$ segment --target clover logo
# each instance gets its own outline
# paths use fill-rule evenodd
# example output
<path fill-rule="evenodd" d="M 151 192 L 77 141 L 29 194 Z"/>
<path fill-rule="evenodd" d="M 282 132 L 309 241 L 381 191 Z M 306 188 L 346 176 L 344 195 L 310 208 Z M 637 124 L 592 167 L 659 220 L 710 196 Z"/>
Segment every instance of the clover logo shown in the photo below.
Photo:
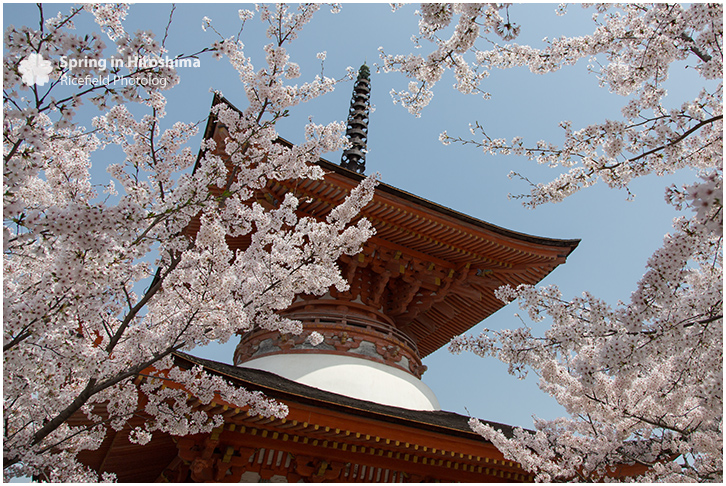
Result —
<path fill-rule="evenodd" d="M 29 86 L 36 85 L 42 86 L 49 81 L 49 75 L 53 69 L 50 61 L 44 59 L 41 54 L 32 53 L 22 61 L 19 66 L 19 71 L 22 75 L 22 79 L 25 84 Z"/>

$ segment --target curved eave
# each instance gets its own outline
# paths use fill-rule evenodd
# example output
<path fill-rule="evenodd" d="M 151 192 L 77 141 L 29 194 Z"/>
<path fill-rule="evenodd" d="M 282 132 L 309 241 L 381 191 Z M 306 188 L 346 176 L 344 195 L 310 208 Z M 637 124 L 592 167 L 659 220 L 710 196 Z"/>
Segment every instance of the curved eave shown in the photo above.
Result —
<path fill-rule="evenodd" d="M 455 436 L 482 439 L 467 426 L 469 418 L 455 413 L 440 410 L 434 411 L 420 411 L 391 406 L 348 397 L 295 382 L 269 372 L 249 368 L 239 367 L 197 357 L 181 352 L 174 352 L 175 365 L 183 369 L 187 369 L 200 364 L 206 371 L 223 377 L 237 387 L 242 387 L 246 389 L 262 391 L 265 396 L 287 403 L 294 402 L 307 404 L 352 416 L 369 418 L 388 423 Z M 512 436 L 513 426 L 494 422 L 482 421 Z M 243 409 L 235 413 L 247 413 Z M 230 410 L 226 415 L 232 415 Z"/>
<path fill-rule="evenodd" d="M 578 246 L 580 239 L 558 239 L 536 236 L 507 229 L 478 219 L 428 200 L 380 181 L 375 191 L 389 194 L 395 197 L 408 201 L 412 204 L 421 208 L 425 208 L 442 216 L 450 217 L 455 220 L 507 238 L 524 243 L 531 243 L 538 246 L 566 249 L 565 257 Z M 346 189 L 351 189 L 363 180 L 365 176 L 321 158 L 317 163 L 324 170 L 337 174 L 350 181 Z M 218 123 L 214 116 L 209 116 L 203 138 L 213 138 Z M 236 111 L 242 112 L 221 95 L 215 93 L 212 104 L 224 103 Z M 288 147 L 293 147 L 293 143 L 279 136 L 277 142 Z M 197 162 L 202 154 L 201 150 Z"/>
<path fill-rule="evenodd" d="M 507 229 L 478 219 L 415 195 L 380 181 L 376 190 L 408 201 L 413 205 L 424 208 L 443 216 L 449 217 L 460 222 L 472 225 L 486 231 L 519 241 L 547 247 L 567 248 L 569 253 L 575 249 L 581 240 L 577 239 L 558 239 L 536 236 Z M 317 164 L 327 171 L 333 172 L 353 181 L 352 187 L 356 185 L 366 177 L 323 159 L 320 159 Z M 292 147 L 292 142 L 279 138 L 280 142 Z"/>
<path fill-rule="evenodd" d="M 464 214 L 381 182 L 377 186 L 373 200 L 360 212 L 376 227 L 376 235 L 369 240 L 359 257 L 365 259 L 382 249 L 402 258 L 401 275 L 425 264 L 427 271 L 418 273 L 417 280 L 422 286 L 409 305 L 410 310 L 429 297 L 437 302 L 418 312 L 407 312 L 394 318 L 398 327 L 413 338 L 422 358 L 447 344 L 453 337 L 466 331 L 505 305 L 494 296 L 494 290 L 502 285 L 537 284 L 565 260 L 579 244 L 580 239 L 557 239 L 536 236 L 506 229 Z M 294 192 L 300 199 L 299 213 L 323 219 L 366 177 L 320 158 L 317 163 L 326 173 L 322 180 L 269 181 L 264 193 L 257 194 L 259 202 L 267 199 L 272 208 L 289 192 Z M 457 288 L 441 298 L 442 283 L 461 271 L 466 273 L 465 279 L 458 281 Z M 223 142 L 225 132 L 219 132 L 217 122 L 211 116 L 204 135 Z M 244 247 L 247 237 L 229 241 L 232 246 Z M 294 144 L 280 137 L 276 142 L 290 148 Z M 235 109 L 229 102 L 215 95 L 214 103 L 223 102 Z M 219 146 L 216 153 L 224 155 Z"/>

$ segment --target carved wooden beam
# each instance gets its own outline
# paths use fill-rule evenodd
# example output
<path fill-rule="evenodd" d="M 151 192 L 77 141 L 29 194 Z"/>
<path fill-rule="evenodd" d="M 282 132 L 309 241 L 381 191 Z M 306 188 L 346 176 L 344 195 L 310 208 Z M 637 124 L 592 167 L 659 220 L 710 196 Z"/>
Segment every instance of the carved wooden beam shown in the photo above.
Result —
<path fill-rule="evenodd" d="M 391 276 L 391 271 L 386 270 L 379 274 L 373 286 L 371 297 L 371 306 L 378 308 L 380 305 L 380 300 L 387 285 Z"/>
<path fill-rule="evenodd" d="M 392 317 L 397 316 L 406 312 L 409 305 L 417 293 L 420 287 L 420 281 L 415 281 L 411 283 L 408 283 L 398 280 L 399 286 L 395 293 L 396 296 L 387 314 Z"/>

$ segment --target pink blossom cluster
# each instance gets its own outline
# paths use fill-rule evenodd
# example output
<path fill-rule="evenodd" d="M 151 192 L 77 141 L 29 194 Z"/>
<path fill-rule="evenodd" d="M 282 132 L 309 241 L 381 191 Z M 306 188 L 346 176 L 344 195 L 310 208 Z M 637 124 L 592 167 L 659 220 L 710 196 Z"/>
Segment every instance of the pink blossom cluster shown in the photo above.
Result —
<path fill-rule="evenodd" d="M 339 150 L 346 144 L 343 123 L 306 125 L 303 144 L 291 147 L 279 144 L 275 124 L 294 106 L 332 91 L 339 80 L 318 77 L 302 85 L 289 85 L 289 79 L 300 76 L 285 49 L 318 7 L 300 6 L 295 14 L 283 5 L 259 8 L 261 21 L 269 23 L 265 66 L 256 70 L 238 42 L 226 38 L 205 50 L 222 54 L 238 71 L 250 105 L 241 113 L 220 103 L 213 114 L 228 133 L 222 157 L 212 139 L 202 143 L 204 155 L 196 162 L 197 147 L 189 146 L 197 125 L 178 121 L 165 129 L 165 98 L 160 88 L 114 92 L 100 88 L 56 96 L 58 84 L 21 86 L 18 67 L 28 52 L 39 52 L 51 59 L 74 52 L 101 57 L 104 47 L 97 34 L 84 37 L 69 33 L 74 17 L 87 14 L 82 7 L 44 22 L 41 28 L 8 28 L 5 33 L 3 270 L 4 336 L 4 479 L 36 475 L 44 480 L 83 482 L 114 479 L 106 474 L 100 478 L 75 461 L 79 451 L 99 448 L 109 429 L 120 430 L 140 411 L 151 418 L 131 431 L 131 440 L 144 445 L 158 432 L 180 435 L 208 431 L 222 420 L 191 406 L 192 400 L 230 404 L 267 416 L 284 417 L 286 406 L 233 385 L 198 368 L 183 370 L 173 367 L 172 353 L 215 341 L 225 342 L 236 334 L 256 327 L 300 334 L 302 324 L 277 315 L 301 293 L 321 295 L 331 287 L 347 288 L 336 262 L 341 254 L 355 254 L 375 230 L 358 214 L 372 197 L 377 179 L 368 178 L 324 221 L 298 215 L 299 199 L 291 192 L 280 201 L 259 203 L 254 196 L 272 180 L 319 179 L 325 174 L 315 163 L 327 151 Z M 87 7 L 115 44 L 117 55 L 163 55 L 166 51 L 149 31 L 128 35 L 122 25 L 128 6 L 95 5 Z M 92 178 L 91 163 L 104 165 L 104 147 L 117 147 L 124 156 L 106 168 L 112 182 Z M 104 111 L 85 129 L 74 111 L 88 98 Z M 244 250 L 229 247 L 228 238 L 246 235 L 251 242 Z M 158 68 L 151 75 L 179 79 L 173 68 Z M 83 427 L 69 424 L 71 416 L 86 418 Z M 198 234 L 190 235 L 186 228 L 198 220 Z M 252 18 L 249 12 L 239 13 L 242 23 Z"/>
<path fill-rule="evenodd" d="M 314 346 L 318 346 L 320 344 L 324 342 L 324 336 L 320 333 L 316 331 L 312 331 L 309 335 L 307 339 L 308 342 Z"/>
<path fill-rule="evenodd" d="M 542 481 L 564 480 L 601 481 L 618 475 L 622 465 L 642 466 L 640 479 L 648 481 L 723 481 L 723 216 L 722 63 L 723 8 L 721 4 L 596 5 L 594 34 L 546 40 L 546 48 L 491 42 L 494 46 L 482 51 L 463 38 L 449 52 L 469 52 L 471 71 L 483 73 L 492 69 L 525 66 L 535 73 L 548 73 L 587 58 L 601 85 L 626 98 L 621 117 L 575 130 L 570 122 L 562 122 L 565 143 L 558 145 L 544 141 L 527 145 L 520 136 L 509 139 L 491 137 L 478 122 L 470 128 L 484 137 L 478 141 L 441 134 L 442 143 L 474 144 L 488 154 L 519 155 L 565 171 L 550 183 L 533 184 L 526 206 L 559 201 L 599 180 L 611 187 L 627 189 L 632 179 L 649 174 L 664 175 L 686 167 L 701 177 L 697 183 L 667 190 L 666 199 L 677 208 L 693 211 L 674 220 L 673 231 L 647 262 L 645 273 L 628 301 L 613 306 L 586 292 L 576 299 L 565 299 L 557 287 L 501 287 L 496 295 L 505 302 L 517 301 L 532 324 L 511 330 L 486 330 L 479 336 L 460 336 L 451 342 L 453 352 L 469 351 L 503 360 L 512 374 L 523 375 L 532 370 L 540 377 L 540 387 L 563 405 L 571 417 L 554 420 L 536 420 L 535 431 L 517 430 L 512 438 L 475 419 L 469 425 Z M 684 61 L 702 77 L 705 86 L 696 98 L 673 108 L 666 108 L 664 83 L 674 62 Z M 387 58 L 388 68 L 401 70 L 418 81 L 422 93 L 438 80 L 441 69 L 457 69 L 439 57 L 442 41 L 433 37 L 435 49 L 429 58 Z M 422 14 L 423 32 L 436 32 L 453 21 L 455 6 L 435 5 Z M 414 112 L 425 104 L 424 96 L 405 99 Z M 471 11 L 457 20 L 461 30 L 472 23 Z M 479 13 L 474 21 L 487 22 Z"/>
<path fill-rule="evenodd" d="M 104 29 L 111 40 L 113 41 L 126 35 L 123 24 L 128 11 L 128 5 L 124 4 L 87 4 L 83 7 L 93 14 L 96 22 Z"/>
<path fill-rule="evenodd" d="M 639 464 L 648 467 L 644 480 L 719 480 L 722 468 L 723 358 L 722 314 L 723 296 L 721 238 L 695 217 L 677 221 L 675 234 L 666 236 L 663 247 L 650 258 L 646 272 L 629 302 L 613 307 L 585 292 L 581 298 L 565 300 L 557 288 L 503 287 L 496 294 L 506 302 L 516 299 L 534 323 L 545 321 L 551 325 L 540 337 L 528 326 L 513 330 L 486 331 L 480 336 L 458 336 L 450 345 L 453 352 L 468 350 L 482 356 L 494 356 L 508 364 L 511 373 L 522 375 L 533 369 L 540 378 L 540 388 L 556 398 L 572 417 L 549 421 L 537 420 L 535 433 L 519 430 L 512 439 L 475 420 L 471 427 L 496 445 L 504 454 L 537 474 L 540 481 L 568 479 L 599 480 L 616 473 L 618 465 Z M 667 463 L 677 456 L 676 467 Z"/>
<path fill-rule="evenodd" d="M 479 93 L 486 97 L 487 93 L 480 90 L 479 86 L 489 73 L 470 63 L 465 59 L 464 54 L 475 48 L 475 44 L 479 37 L 488 33 L 494 33 L 503 38 L 508 39 L 518 31 L 518 27 L 508 22 L 499 13 L 507 8 L 503 5 L 493 4 L 456 3 L 452 4 L 423 4 L 417 13 L 422 17 L 419 23 L 419 35 L 413 39 L 417 45 L 423 40 L 431 41 L 438 47 L 426 57 L 417 54 L 401 55 L 388 55 L 380 48 L 380 56 L 383 62 L 382 68 L 384 72 L 398 71 L 413 79 L 409 83 L 407 90 L 392 90 L 391 95 L 394 103 L 400 103 L 416 116 L 420 116 L 421 110 L 430 103 L 433 96 L 433 87 L 441 78 L 446 69 L 454 70 L 457 82 L 454 87 L 465 94 Z M 458 14 L 458 20 L 449 38 L 440 37 Z"/>
<path fill-rule="evenodd" d="M 496 45 L 490 50 L 479 50 L 468 41 L 458 41 L 459 51 L 474 51 L 474 58 L 469 64 L 473 72 L 487 73 L 496 67 L 501 69 L 524 66 L 536 73 L 552 72 L 587 58 L 593 66 L 603 66 L 596 73 L 601 84 L 615 93 L 630 97 L 622 110 L 624 120 L 610 120 L 573 131 L 570 122 L 562 122 L 565 142 L 560 146 L 542 141 L 528 147 L 518 136 L 510 141 L 489 136 L 484 128 L 477 124 L 476 129 L 484 137 L 477 141 L 442 134 L 441 141 L 474 144 L 489 154 L 522 155 L 541 164 L 568 169 L 551 183 L 532 185 L 528 204 L 533 207 L 546 202 L 555 202 L 600 180 L 612 187 L 625 188 L 632 179 L 647 174 L 666 174 L 685 167 L 707 169 L 714 166 L 714 157 L 722 154 L 722 82 L 710 90 L 704 89 L 696 99 L 671 109 L 665 108 L 663 83 L 667 80 L 671 63 L 684 60 L 706 80 L 719 80 L 722 76 L 721 38 L 723 13 L 721 4 L 695 4 L 690 6 L 658 4 L 652 7 L 637 4 L 609 10 L 602 6 L 595 16 L 596 28 L 592 35 L 548 40 L 544 49 L 514 44 Z M 423 74 L 419 66 L 385 58 L 387 69 L 399 70 L 418 80 L 422 87 L 419 95 L 408 97 L 409 109 L 419 113 L 430 98 L 430 87 L 450 64 L 436 58 L 437 49 L 428 59 L 427 70 L 439 73 L 435 76 Z M 434 29 L 450 22 L 449 15 L 440 13 L 427 23 Z M 458 23 L 468 25 L 472 20 L 464 16 Z M 454 69 L 457 79 L 467 80 Z"/>

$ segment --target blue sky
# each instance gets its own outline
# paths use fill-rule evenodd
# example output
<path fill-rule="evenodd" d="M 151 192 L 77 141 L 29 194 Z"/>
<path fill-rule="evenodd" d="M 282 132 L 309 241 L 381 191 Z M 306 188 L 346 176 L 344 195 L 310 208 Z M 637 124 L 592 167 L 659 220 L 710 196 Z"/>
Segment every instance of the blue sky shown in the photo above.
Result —
<path fill-rule="evenodd" d="M 543 284 L 558 284 L 566 297 L 575 297 L 587 290 L 613 304 L 627 299 L 644 271 L 646 259 L 660 245 L 677 213 L 664 202 L 664 188 L 671 183 L 693 181 L 693 174 L 644 178 L 631 185 L 636 198 L 627 202 L 627 194 L 598 185 L 561 203 L 530 210 L 506 196 L 527 192 L 526 183 L 506 178 L 510 170 L 521 172 L 536 182 L 547 182 L 560 173 L 516 157 L 486 156 L 472 146 L 443 146 L 437 139 L 444 129 L 452 136 L 467 136 L 469 123 L 480 122 L 492 136 L 509 138 L 520 136 L 532 144 L 541 139 L 561 143 L 560 120 L 571 120 L 574 128 L 616 117 L 625 100 L 599 87 L 595 76 L 587 73 L 585 62 L 549 75 L 535 75 L 524 69 L 493 72 L 483 88 L 492 93 L 491 101 L 455 92 L 451 75 L 440 82 L 433 100 L 418 119 L 391 102 L 389 90 L 406 88 L 407 80 L 400 75 L 376 73 L 379 45 L 391 54 L 407 54 L 414 49 L 409 37 L 418 31 L 414 5 L 392 13 L 388 4 L 344 4 L 341 12 L 333 15 L 325 5 L 289 49 L 292 60 L 301 66 L 301 84 L 321 72 L 316 53 L 326 51 L 325 76 L 342 77 L 347 66 L 359 67 L 365 61 L 372 67 L 372 101 L 376 109 L 371 115 L 366 173 L 380 172 L 384 182 L 442 205 L 508 229 L 539 236 L 583 239 L 579 247 Z M 551 419 L 563 413 L 556 403 L 537 389 L 535 378 L 519 381 L 506 373 L 506 366 L 494 360 L 467 355 L 455 356 L 443 348 L 424 360 L 429 368 L 423 379 L 437 394 L 443 409 L 513 425 L 532 426 L 532 415 Z M 235 105 L 245 107 L 245 98 L 237 75 L 226 60 L 219 61 L 202 56 L 200 69 L 180 68 L 181 83 L 167 94 L 167 123 L 202 121 L 208 114 L 212 98 L 211 90 L 218 90 Z M 238 4 L 181 4 L 177 5 L 167 43 L 170 56 L 198 51 L 219 38 L 214 32 L 201 30 L 204 15 L 227 38 L 239 32 Z M 556 4 L 513 5 L 510 18 L 523 28 L 518 42 L 538 45 L 543 37 L 586 34 L 593 30 L 592 11 L 573 6 L 565 17 L 555 16 Z M 291 116 L 277 127 L 282 136 L 294 143 L 304 139 L 303 127 L 310 115 L 317 124 L 346 118 L 353 83 L 345 83 L 332 94 L 296 108 Z M 126 30 L 151 29 L 161 38 L 172 7 L 168 4 L 132 4 Z M 684 98 L 695 97 L 702 84 L 683 65 L 673 69 L 668 88 L 673 105 L 679 105 Z M 263 66 L 264 26 L 256 17 L 247 23 L 241 37 L 255 66 Z M 37 8 L 30 4 L 3 4 L 4 25 L 37 25 Z M 486 321 L 486 328 L 519 327 L 515 306 L 508 306 Z M 230 363 L 235 342 L 198 350 L 194 354 Z M 115 155 L 109 152 L 94 159 L 94 169 L 101 183 L 110 179 L 104 171 Z M 46 18 L 69 9 L 65 4 L 46 4 Z M 98 30 L 89 16 L 77 23 L 78 31 Z M 79 112 L 80 120 L 98 114 L 91 108 Z M 337 163 L 341 153 L 331 153 L 324 158 Z M 194 151 L 199 145 L 199 136 L 192 142 Z"/>

